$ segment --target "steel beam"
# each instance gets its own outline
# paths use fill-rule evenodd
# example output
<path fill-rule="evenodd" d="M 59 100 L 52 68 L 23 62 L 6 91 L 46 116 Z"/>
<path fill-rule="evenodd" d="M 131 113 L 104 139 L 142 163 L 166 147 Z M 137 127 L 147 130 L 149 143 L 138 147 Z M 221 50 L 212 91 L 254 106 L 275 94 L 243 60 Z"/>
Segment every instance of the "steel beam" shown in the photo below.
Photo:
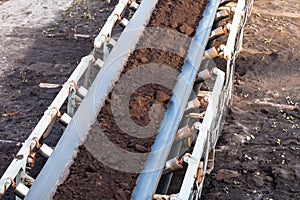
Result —
<path fill-rule="evenodd" d="M 175 87 L 173 91 L 173 95 L 170 101 L 169 106 L 154 143 L 151 149 L 151 152 L 146 163 L 143 171 L 140 175 L 133 193 L 132 198 L 134 200 L 147 199 L 151 199 L 155 192 L 163 170 L 166 161 L 176 135 L 177 130 L 181 121 L 184 111 L 192 90 L 202 59 L 203 54 L 209 38 L 215 17 L 215 14 L 219 5 L 219 0 L 210 0 L 203 14 L 203 18 L 200 22 L 195 35 L 189 48 L 188 54 L 181 72 Z"/>
<path fill-rule="evenodd" d="M 224 81 L 225 73 L 215 67 L 214 72 L 217 77 L 209 102 L 208 107 L 206 111 L 206 114 L 202 123 L 199 128 L 200 132 L 196 141 L 194 149 L 188 163 L 188 167 L 178 196 L 178 199 L 183 200 L 187 200 L 190 198 L 192 187 L 193 189 L 195 177 L 197 177 L 197 171 L 199 166 L 200 160 L 204 152 L 206 143 L 209 142 L 209 132 L 211 128 L 214 119 L 216 118 L 222 90 L 224 85 Z M 208 152 L 209 146 L 205 148 Z"/>
<path fill-rule="evenodd" d="M 11 185 L 11 181 L 6 181 L 9 179 L 15 179 L 21 170 L 26 171 L 27 158 L 30 152 L 30 149 L 34 148 L 36 144 L 36 140 L 34 140 L 35 137 L 38 141 L 40 139 L 52 121 L 58 113 L 60 108 L 68 97 L 69 96 L 70 88 L 74 86 L 82 75 L 93 59 L 92 54 L 81 59 L 81 61 L 77 67 L 71 75 L 58 94 L 49 107 L 44 113 L 44 114 L 29 136 L 23 144 L 16 157 L 11 163 L 5 172 L 2 176 L 0 180 L 0 194 L 4 194 L 6 189 Z"/>

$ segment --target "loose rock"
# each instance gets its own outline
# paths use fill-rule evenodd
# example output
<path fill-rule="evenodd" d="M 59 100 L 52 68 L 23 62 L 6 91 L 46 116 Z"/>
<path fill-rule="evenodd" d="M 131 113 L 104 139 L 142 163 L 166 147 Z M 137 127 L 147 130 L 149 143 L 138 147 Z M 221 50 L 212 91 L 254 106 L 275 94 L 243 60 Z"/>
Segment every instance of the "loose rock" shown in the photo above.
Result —
<path fill-rule="evenodd" d="M 240 176 L 242 174 L 240 174 L 236 171 L 231 170 L 227 169 L 220 169 L 217 174 L 216 178 L 217 180 L 221 180 L 231 178 Z"/>
<path fill-rule="evenodd" d="M 189 36 L 193 33 L 194 29 L 190 26 L 188 24 L 184 24 L 179 27 L 179 31 L 188 35 Z"/>

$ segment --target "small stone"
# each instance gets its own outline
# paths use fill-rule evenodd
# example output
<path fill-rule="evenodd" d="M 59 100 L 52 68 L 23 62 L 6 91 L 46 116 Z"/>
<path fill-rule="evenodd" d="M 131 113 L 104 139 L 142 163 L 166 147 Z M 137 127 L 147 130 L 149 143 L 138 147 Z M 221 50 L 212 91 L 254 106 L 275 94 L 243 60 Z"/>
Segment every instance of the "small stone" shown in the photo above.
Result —
<path fill-rule="evenodd" d="M 176 22 L 173 22 L 173 24 L 172 22 L 170 26 L 172 26 L 170 27 L 176 29 L 178 27 L 178 23 Z"/>
<path fill-rule="evenodd" d="M 278 177 L 280 179 L 288 179 L 289 181 L 290 177 L 290 173 L 291 173 L 289 169 L 288 168 L 284 168 L 283 170 L 283 168 L 275 167 L 272 171 L 272 173 L 274 177 Z"/>
<path fill-rule="evenodd" d="M 157 95 L 156 96 L 157 100 L 162 101 L 160 102 L 164 102 L 169 101 L 170 97 L 169 95 L 164 92 L 160 91 L 157 91 Z"/>
<path fill-rule="evenodd" d="M 143 53 L 142 54 L 146 53 L 146 49 L 142 48 L 144 49 L 139 49 L 139 53 Z"/>
<path fill-rule="evenodd" d="M 189 36 L 193 33 L 194 29 L 194 27 L 193 29 L 190 25 L 186 24 L 184 24 L 179 27 L 179 31 L 188 35 Z"/>
<path fill-rule="evenodd" d="M 34 90 L 32 90 L 31 92 L 30 90 L 30 95 L 33 96 L 37 96 L 38 94 L 38 92 Z"/>
<path fill-rule="evenodd" d="M 143 57 L 142 56 L 141 61 L 143 64 L 149 62 L 149 59 L 145 57 Z"/>
<path fill-rule="evenodd" d="M 186 54 L 186 50 L 182 47 L 180 47 L 179 50 L 179 56 L 184 57 L 185 57 Z"/>
<path fill-rule="evenodd" d="M 127 144 L 127 147 L 130 148 L 135 147 L 136 143 L 131 141 L 130 140 Z M 131 132 L 133 132 L 132 129 Z M 135 132 L 136 132 L 136 131 L 135 130 Z"/>
<path fill-rule="evenodd" d="M 256 187 L 261 187 L 264 183 L 264 181 L 262 177 L 260 176 L 253 176 L 253 181 Z"/>
<path fill-rule="evenodd" d="M 217 174 L 216 178 L 217 180 L 221 180 L 231 178 L 240 176 L 240 174 L 236 171 L 225 169 L 220 169 Z"/>
<path fill-rule="evenodd" d="M 123 189 L 118 189 L 115 195 L 115 199 L 118 200 L 127 200 L 128 199 L 126 195 L 126 194 Z"/>
<path fill-rule="evenodd" d="M 270 176 L 265 176 L 266 181 L 271 182 L 273 182 L 274 181 L 272 177 Z"/>
<path fill-rule="evenodd" d="M 130 188 L 130 187 L 129 183 L 120 183 L 120 185 L 121 189 L 125 190 L 129 190 Z"/>
<path fill-rule="evenodd" d="M 92 172 L 91 173 L 97 172 L 97 171 L 96 167 L 91 164 L 85 169 L 87 173 L 88 172 Z"/>
<path fill-rule="evenodd" d="M 137 144 L 136 143 L 135 147 L 139 152 L 143 153 L 148 152 L 148 149 L 145 147 L 141 145 Z"/>
<path fill-rule="evenodd" d="M 132 192 L 131 190 L 125 190 L 125 192 L 127 196 L 131 196 Z"/>

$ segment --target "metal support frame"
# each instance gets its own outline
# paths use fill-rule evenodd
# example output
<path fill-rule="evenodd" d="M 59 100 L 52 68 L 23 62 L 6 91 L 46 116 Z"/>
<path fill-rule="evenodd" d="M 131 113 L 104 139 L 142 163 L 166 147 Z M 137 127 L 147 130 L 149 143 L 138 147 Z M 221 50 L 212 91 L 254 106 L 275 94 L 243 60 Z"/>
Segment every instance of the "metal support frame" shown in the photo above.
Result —
<path fill-rule="evenodd" d="M 70 94 L 70 90 L 74 87 L 74 82 L 76 83 L 85 71 L 90 64 L 90 63 L 94 61 L 94 56 L 90 55 L 81 59 L 81 61 L 77 67 L 71 75 L 49 107 L 44 113 L 44 114 L 29 136 L 24 142 L 22 147 L 17 154 L 17 155 L 13 160 L 2 176 L 0 182 L 0 194 L 4 194 L 7 189 L 11 185 L 11 181 L 6 181 L 12 179 L 16 179 L 17 184 L 21 182 L 21 178 L 23 177 L 26 170 L 27 159 L 32 149 L 36 146 L 37 142 L 43 135 L 46 130 L 51 123 L 55 116 L 59 114 L 59 110 Z M 19 172 L 22 171 L 22 173 Z"/>
<path fill-rule="evenodd" d="M 71 123 L 65 132 L 72 132 L 67 135 L 65 134 L 58 145 L 58 150 L 52 152 L 49 147 L 44 153 L 46 157 L 55 154 L 49 158 L 52 162 L 46 164 L 37 180 L 38 183 L 34 183 L 32 188 L 28 191 L 26 186 L 23 187 L 21 179 L 26 176 L 26 171 L 27 159 L 30 153 L 53 120 L 55 116 L 59 114 L 59 109 L 68 97 L 68 114 L 73 117 L 75 105 L 75 98 L 77 87 L 77 82 L 89 66 L 90 67 L 95 61 L 94 55 L 90 55 L 83 58 L 68 80 L 63 86 L 59 93 L 32 132 L 0 180 L 0 195 L 5 193 L 6 189 L 13 184 L 17 192 L 20 191 L 20 197 L 24 197 L 30 199 L 34 199 L 41 196 L 50 197 L 58 183 L 59 178 L 65 171 L 72 159 L 81 139 L 76 134 L 73 127 L 79 124 Z M 169 152 L 176 135 L 176 132 L 185 109 L 182 105 L 186 105 L 190 93 L 180 94 L 182 90 L 187 91 L 191 91 L 191 86 L 196 76 L 202 59 L 200 55 L 203 55 L 204 51 L 212 26 L 214 13 L 216 13 L 217 7 L 219 0 L 211 0 L 205 10 L 204 17 L 200 22 L 196 35 L 191 45 L 179 80 L 174 90 L 174 94 L 178 99 L 171 98 L 172 103 L 166 114 L 165 118 L 156 139 L 144 170 L 137 181 L 137 185 L 133 193 L 133 199 L 150 199 L 154 193 L 160 177 Z M 179 194 L 171 198 L 176 199 L 188 199 L 193 193 L 192 189 L 199 170 L 201 156 L 205 153 L 205 161 L 201 165 L 203 169 L 200 173 L 205 174 L 208 160 L 209 147 L 214 144 L 210 141 L 210 136 L 213 120 L 217 118 L 218 105 L 221 98 L 221 94 L 224 83 L 224 74 L 221 70 L 215 69 L 217 79 L 202 124 L 198 126 L 201 134 L 199 134 L 192 155 L 185 159 L 189 165 Z M 239 0 L 235 8 L 231 10 L 235 12 L 228 39 L 224 52 L 224 58 L 227 59 L 227 68 L 224 98 L 231 95 L 233 68 L 237 45 L 241 48 L 241 39 L 244 23 L 248 15 L 245 0 Z M 110 41 L 111 33 L 113 27 L 118 19 L 120 22 L 120 15 L 132 1 L 120 0 L 117 6 L 96 38 L 94 44 L 95 48 L 100 48 L 103 44 L 104 52 L 104 60 L 110 64 L 112 56 L 108 55 L 109 51 L 106 44 Z M 111 79 L 105 84 L 107 88 L 111 87 L 111 83 L 114 79 L 115 74 L 119 71 L 123 60 L 128 54 L 117 60 L 120 65 L 111 70 L 101 74 L 98 76 L 92 86 L 92 94 L 87 96 L 84 102 L 86 104 L 79 112 L 78 116 L 82 115 L 91 102 L 89 99 L 93 98 L 97 89 L 97 85 L 105 73 L 110 75 Z M 124 19 L 125 24 L 129 29 L 144 27 L 144 22 L 148 20 L 157 0 L 142 4 L 140 13 L 138 14 L 139 18 L 133 26 L 127 25 L 126 19 Z M 93 113 L 75 130 L 85 130 L 80 134 L 85 134 L 90 123 L 96 115 Z M 166 145 L 165 150 L 158 158 L 154 151 L 160 148 L 162 143 Z M 129 48 L 136 43 L 140 34 L 136 33 L 134 37 L 131 36 Z M 98 100 L 91 103 L 97 103 L 96 108 L 99 108 L 100 102 L 107 93 L 102 91 Z M 46 171 L 54 165 L 58 163 L 54 161 L 59 161 L 58 171 L 54 172 Z M 201 194 L 202 187 L 204 178 L 201 178 L 197 190 L 197 195 Z M 59 158 L 59 151 L 68 148 L 66 154 L 63 158 Z M 162 166 L 157 170 L 152 171 L 148 169 L 153 167 Z M 117 49 L 112 55 L 119 55 Z M 102 67 L 103 63 L 102 60 L 98 65 Z M 48 180 L 42 180 L 46 177 L 51 178 Z M 191 82 L 185 83 L 187 79 Z M 69 147 L 70 142 L 74 143 Z M 16 179 L 16 186 L 13 180 Z M 122 52 L 125 48 L 120 48 Z M 43 187 L 47 184 L 47 188 Z"/>
<path fill-rule="evenodd" d="M 217 28 L 211 32 L 210 40 L 211 40 L 226 34 L 229 33 L 231 24 L 229 23 L 225 24 L 227 25 L 221 26 Z"/>
<path fill-rule="evenodd" d="M 239 28 L 240 28 L 242 16 L 245 12 L 245 8 L 246 4 L 245 5 L 245 0 L 239 0 L 235 9 L 235 12 L 231 26 L 230 31 L 226 45 L 224 51 L 224 57 L 226 60 L 230 60 L 234 54 L 236 42 L 236 40 Z"/>
<path fill-rule="evenodd" d="M 234 13 L 232 25 L 230 27 L 230 31 L 228 39 L 223 51 L 224 57 L 227 61 L 226 82 L 224 78 L 225 74 L 220 70 L 216 70 L 218 77 L 215 84 L 212 95 L 212 98 L 205 113 L 205 116 L 199 130 L 200 130 L 191 158 L 188 163 L 188 167 L 180 191 L 173 199 L 179 199 L 181 200 L 198 198 L 200 197 L 204 181 L 204 175 L 212 170 L 213 166 L 214 149 L 220 129 L 220 124 L 224 109 L 231 97 L 234 62 L 241 48 L 243 29 L 248 15 L 247 11 L 247 7 L 245 4 L 245 0 L 239 0 L 233 9 L 235 13 Z M 200 165 L 200 160 L 203 155 L 204 159 L 202 164 Z M 201 176 L 200 182 L 196 178 Z M 196 189 L 194 187 L 196 181 Z"/>
<path fill-rule="evenodd" d="M 8 180 L 15 179 L 17 183 L 21 182 L 21 179 L 24 175 L 26 170 L 27 158 L 31 150 L 35 145 L 35 141 L 31 141 L 34 138 L 40 139 L 51 123 L 55 120 L 55 116 L 59 114 L 60 116 L 59 110 L 65 101 L 68 99 L 67 110 L 68 116 L 69 118 L 65 120 L 65 123 L 69 123 L 70 119 L 75 113 L 75 102 L 77 87 L 77 83 L 82 76 L 91 66 L 94 63 L 101 68 L 103 64 L 103 61 L 99 59 L 95 60 L 94 55 L 89 55 L 82 58 L 81 61 L 60 91 L 49 107 L 45 112 L 43 116 L 34 129 L 19 151 L 17 155 L 22 156 L 22 159 L 14 159 L 7 169 L 3 175 L 0 180 L 0 195 L 3 195 L 12 182 Z M 119 18 L 118 18 L 128 5 L 135 9 L 140 6 L 134 1 L 128 0 L 120 0 L 114 10 L 101 30 L 99 34 L 95 40 L 95 47 L 101 47 L 103 43 L 108 42 L 115 43 L 115 41 L 110 38 L 112 29 Z M 108 58 L 109 50 L 105 44 L 104 47 L 104 59 Z M 49 156 L 51 152 L 49 148 L 45 155 Z M 124 18 L 124 24 L 127 25 L 128 21 Z"/>
<path fill-rule="evenodd" d="M 189 99 L 202 59 L 203 54 L 208 41 L 215 17 L 215 14 L 219 5 L 219 0 L 210 0 L 208 3 L 203 14 L 203 18 L 201 19 L 192 42 L 189 48 L 188 54 L 186 58 L 185 63 L 179 76 L 175 87 L 173 91 L 173 95 L 170 101 L 169 106 L 157 135 L 154 143 L 152 146 L 150 154 L 142 172 L 137 180 L 137 184 L 133 192 L 132 197 L 133 200 L 147 199 L 151 199 L 155 192 L 163 170 L 166 161 L 176 135 L 176 133 L 184 113 L 185 107 Z"/>
<path fill-rule="evenodd" d="M 203 121 L 202 121 L 200 130 L 194 150 L 195 155 L 199 157 L 193 157 L 194 153 L 188 161 L 189 165 L 188 171 L 185 173 L 184 182 L 181 187 L 180 193 L 172 195 L 165 196 L 166 198 L 175 200 L 190 199 L 196 199 L 200 198 L 205 174 L 210 173 L 213 168 L 214 162 L 214 149 L 221 130 L 220 126 L 224 110 L 231 96 L 232 83 L 231 85 L 232 80 L 234 64 L 235 59 L 241 48 L 242 40 L 243 28 L 251 10 L 252 1 L 250 1 L 249 8 L 242 6 L 243 1 L 238 3 L 230 4 L 232 8 L 226 8 L 234 13 L 233 15 L 235 26 L 229 26 L 230 30 L 235 29 L 234 33 L 229 33 L 232 35 L 230 41 L 226 41 L 229 45 L 231 41 L 235 41 L 232 46 L 228 45 L 223 45 L 217 49 L 216 48 L 208 50 L 204 55 L 204 58 L 212 58 L 218 56 L 224 56 L 224 52 L 225 48 L 229 48 L 233 55 L 227 61 L 227 65 L 229 65 L 231 71 L 227 71 L 226 75 L 230 74 L 231 78 L 227 78 L 225 84 L 224 76 L 224 72 L 218 70 L 222 77 L 222 81 L 215 86 L 218 88 L 218 96 L 213 98 L 215 102 L 212 110 L 208 108 L 205 112 L 205 114 L 190 113 L 191 116 L 186 117 L 202 117 Z M 219 30 L 211 34 L 211 39 L 215 39 L 219 35 L 226 34 L 226 31 Z M 214 120 L 210 120 L 210 125 L 208 118 L 212 118 Z M 212 103 L 210 103 L 211 108 Z M 195 187 L 195 182 L 197 186 Z"/>
<path fill-rule="evenodd" d="M 224 81 L 225 73 L 217 68 L 214 68 L 214 72 L 217 76 L 213 90 L 211 94 L 205 116 L 202 123 L 199 127 L 200 134 L 199 132 L 194 149 L 191 156 L 188 160 L 188 167 L 181 187 L 180 192 L 177 197 L 177 199 L 184 200 L 188 200 L 192 193 L 192 189 L 194 185 L 195 179 L 197 176 L 198 169 L 203 153 L 206 153 L 205 150 L 209 151 L 209 136 L 210 136 L 209 132 L 211 128 L 212 123 L 218 113 L 218 107 L 220 100 L 222 90 L 224 85 Z M 202 169 L 202 173 L 205 174 L 205 170 Z M 200 193 L 201 189 L 202 185 L 198 189 Z"/>
<path fill-rule="evenodd" d="M 248 14 L 247 12 L 248 8 L 246 4 L 245 0 L 239 0 L 237 3 L 235 10 L 235 14 L 234 14 L 230 32 L 228 38 L 224 51 L 224 57 L 227 61 L 226 72 L 226 77 L 225 90 L 229 96 L 228 101 L 225 103 L 228 104 L 230 99 L 231 99 L 232 93 L 232 86 L 233 82 L 234 68 L 235 60 L 242 47 L 241 48 L 242 43 L 241 43 L 243 31 Z"/>
<path fill-rule="evenodd" d="M 120 16 L 129 4 L 131 4 L 131 1 L 125 0 L 119 0 L 119 2 L 112 13 L 108 18 L 105 24 L 96 38 L 95 37 L 94 46 L 95 48 L 99 48 L 103 45 L 105 41 L 111 37 L 111 33 L 113 28 L 116 23 L 120 18 Z"/>
<path fill-rule="evenodd" d="M 88 134 L 90 126 L 95 120 L 100 109 L 103 104 L 106 97 L 123 69 L 125 62 L 129 56 L 131 51 L 136 45 L 143 32 L 146 25 L 157 2 L 157 0 L 142 1 L 139 7 L 122 33 L 117 42 L 104 63 L 101 70 L 90 87 L 88 92 L 66 129 L 51 155 L 24 199 L 39 199 L 41 196 L 46 199 L 50 198 L 54 195 L 57 185 L 63 182 L 69 167 L 73 161 L 74 156 L 76 155 L 78 146 L 82 144 L 82 139 Z M 96 40 L 96 48 L 98 45 L 100 40 Z M 119 1 L 124 3 L 126 1 Z"/>

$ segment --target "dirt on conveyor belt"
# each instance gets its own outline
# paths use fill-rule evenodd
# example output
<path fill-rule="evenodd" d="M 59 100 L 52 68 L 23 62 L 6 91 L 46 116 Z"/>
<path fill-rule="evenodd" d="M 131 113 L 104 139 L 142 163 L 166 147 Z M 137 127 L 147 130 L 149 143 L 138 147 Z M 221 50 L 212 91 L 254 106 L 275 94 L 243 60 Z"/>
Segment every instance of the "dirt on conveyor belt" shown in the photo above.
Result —
<path fill-rule="evenodd" d="M 64 183 L 59 186 L 53 199 L 129 199 L 135 186 L 139 173 L 128 173 L 116 170 L 111 168 L 97 160 L 84 146 L 80 146 L 78 154 L 70 168 L 70 173 Z M 176 1 L 169 0 L 165 1 L 159 1 L 153 12 L 149 23 L 147 27 L 159 27 L 174 30 L 184 34 L 188 37 L 193 36 L 207 3 L 207 0 L 192 0 Z M 148 84 L 137 89 L 131 96 L 129 106 L 129 111 L 131 119 L 140 126 L 146 126 L 150 121 L 148 111 L 153 104 L 159 104 L 167 109 L 169 100 L 172 94 L 172 91 L 163 86 L 156 84 Z M 111 102 L 111 95 L 109 95 L 105 102 L 105 106 L 101 110 L 98 116 L 98 121 L 101 128 L 112 142 L 121 148 L 131 152 L 142 153 L 149 152 L 156 136 L 143 139 L 134 137 L 126 134 L 117 126 L 112 113 Z M 142 65 L 149 63 L 155 63 L 170 66 L 180 72 L 189 44 L 183 44 L 181 51 L 183 52 L 182 56 L 163 50 L 147 48 L 136 50 L 131 54 L 123 71 L 121 77 L 130 70 Z M 161 42 L 164 44 L 172 43 L 173 37 L 163 38 Z M 148 42 L 152 40 L 145 35 L 141 39 Z M 173 81 L 175 86 L 176 80 Z"/>

